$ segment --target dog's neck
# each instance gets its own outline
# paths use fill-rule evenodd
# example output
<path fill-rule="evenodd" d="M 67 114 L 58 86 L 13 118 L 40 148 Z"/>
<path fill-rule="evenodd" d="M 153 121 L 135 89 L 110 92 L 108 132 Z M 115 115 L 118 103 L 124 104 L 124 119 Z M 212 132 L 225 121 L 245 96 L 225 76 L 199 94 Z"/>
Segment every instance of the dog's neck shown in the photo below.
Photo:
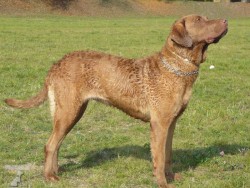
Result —
<path fill-rule="evenodd" d="M 161 53 L 165 56 L 169 56 L 169 55 L 174 58 L 178 61 L 181 61 L 185 63 L 189 63 L 194 65 L 198 67 L 202 63 L 206 60 L 206 53 L 208 45 L 205 43 L 198 43 L 189 48 L 183 47 L 170 40 L 167 40 L 166 44 L 163 48 Z"/>

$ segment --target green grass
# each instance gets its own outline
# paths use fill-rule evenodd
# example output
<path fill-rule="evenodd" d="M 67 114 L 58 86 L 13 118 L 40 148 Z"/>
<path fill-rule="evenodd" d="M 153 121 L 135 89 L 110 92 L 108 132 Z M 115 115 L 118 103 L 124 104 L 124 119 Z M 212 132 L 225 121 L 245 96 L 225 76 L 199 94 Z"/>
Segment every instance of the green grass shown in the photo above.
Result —
<path fill-rule="evenodd" d="M 60 165 L 64 171 L 60 173 L 61 182 L 53 184 L 44 182 L 42 175 L 42 169 L 44 157 L 43 148 L 52 130 L 49 108 L 47 102 L 38 108 L 27 110 L 9 109 L 2 100 L 9 97 L 28 98 L 39 90 L 50 67 L 54 63 L 66 53 L 77 50 L 91 49 L 128 57 L 138 57 L 145 56 L 160 50 L 164 43 L 174 18 L 128 18 L 110 19 L 50 16 L 44 17 L 16 17 L 0 16 L 0 99 L 0 186 L 7 187 L 14 177 L 16 173 L 4 169 L 5 164 L 16 165 L 32 163 L 34 168 L 24 174 L 22 186 L 29 187 L 157 187 L 153 179 L 149 143 L 149 125 L 133 119 L 115 109 L 93 102 L 89 105 L 85 115 L 67 137 L 60 151 Z M 196 188 L 206 187 L 211 188 L 250 188 L 250 182 L 250 55 L 250 18 L 229 20 L 229 33 L 219 44 L 210 46 L 207 60 L 202 66 L 200 75 L 195 85 L 192 98 L 186 111 L 177 124 L 174 140 L 174 171 L 182 173 L 183 179 L 179 182 L 172 182 L 178 187 L 185 188 L 189 187 Z M 215 69 L 209 71 L 209 65 L 214 65 Z M 219 154 L 222 150 L 225 154 L 222 158 Z"/>

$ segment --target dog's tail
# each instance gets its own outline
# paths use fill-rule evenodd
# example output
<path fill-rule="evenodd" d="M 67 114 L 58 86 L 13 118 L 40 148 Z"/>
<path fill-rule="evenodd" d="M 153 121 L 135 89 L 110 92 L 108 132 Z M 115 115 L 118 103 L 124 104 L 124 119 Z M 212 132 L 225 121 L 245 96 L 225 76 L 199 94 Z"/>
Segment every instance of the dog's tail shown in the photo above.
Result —
<path fill-rule="evenodd" d="M 48 91 L 46 86 L 44 86 L 42 90 L 35 96 L 30 98 L 31 99 L 23 100 L 11 99 L 11 98 L 9 99 L 5 99 L 5 101 L 9 106 L 17 108 L 30 108 L 38 106 L 41 104 L 47 99 L 48 95 Z"/>

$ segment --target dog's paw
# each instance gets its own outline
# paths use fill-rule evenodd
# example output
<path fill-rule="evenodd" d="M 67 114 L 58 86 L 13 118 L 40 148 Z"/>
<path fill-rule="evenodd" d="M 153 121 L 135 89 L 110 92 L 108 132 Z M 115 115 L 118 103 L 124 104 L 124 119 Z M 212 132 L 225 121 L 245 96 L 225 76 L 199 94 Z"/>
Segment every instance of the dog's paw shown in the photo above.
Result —
<path fill-rule="evenodd" d="M 175 188 L 175 186 L 171 184 L 169 184 L 168 183 L 167 188 Z"/>
<path fill-rule="evenodd" d="M 161 188 L 174 188 L 176 187 L 172 184 L 159 184 L 158 187 Z"/>
<path fill-rule="evenodd" d="M 179 181 L 183 178 L 182 177 L 180 173 L 166 173 L 166 176 L 167 180 L 172 181 Z"/>
<path fill-rule="evenodd" d="M 59 181 L 59 177 L 55 175 L 45 175 L 45 180 L 47 181 L 54 182 Z"/>
<path fill-rule="evenodd" d="M 159 188 L 174 188 L 176 187 L 172 184 L 167 183 L 166 180 L 162 180 L 164 181 L 158 181 L 157 183 Z"/>

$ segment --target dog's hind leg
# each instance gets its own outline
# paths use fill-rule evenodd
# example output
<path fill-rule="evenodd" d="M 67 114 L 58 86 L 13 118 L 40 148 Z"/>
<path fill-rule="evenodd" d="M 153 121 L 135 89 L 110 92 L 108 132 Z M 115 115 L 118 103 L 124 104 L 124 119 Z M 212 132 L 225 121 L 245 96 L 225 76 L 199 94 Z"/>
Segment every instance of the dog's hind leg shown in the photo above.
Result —
<path fill-rule="evenodd" d="M 87 106 L 87 101 L 83 103 L 82 104 L 79 100 L 78 102 L 74 96 L 69 94 L 70 95 L 59 96 L 56 100 L 55 98 L 54 115 L 53 113 L 54 120 L 53 124 L 54 124 L 53 130 L 51 135 L 45 147 L 45 156 L 44 175 L 46 180 L 51 181 L 59 180 L 59 179 L 56 175 L 58 171 L 58 151 L 63 140 L 73 127 L 79 120 L 82 116 Z"/>

